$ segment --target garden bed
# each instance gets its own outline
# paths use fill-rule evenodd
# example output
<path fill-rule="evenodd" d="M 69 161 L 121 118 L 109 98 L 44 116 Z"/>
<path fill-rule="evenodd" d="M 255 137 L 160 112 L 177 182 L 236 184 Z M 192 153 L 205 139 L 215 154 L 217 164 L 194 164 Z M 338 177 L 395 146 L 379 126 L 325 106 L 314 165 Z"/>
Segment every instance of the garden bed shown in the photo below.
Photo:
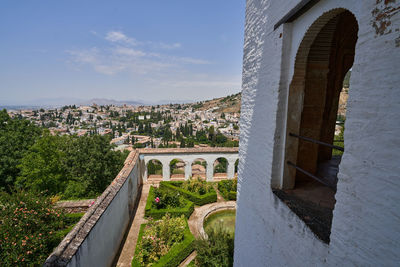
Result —
<path fill-rule="evenodd" d="M 173 190 L 181 194 L 186 198 L 196 204 L 200 206 L 217 201 L 217 195 L 216 191 L 212 188 L 212 183 L 206 182 L 199 179 L 192 179 L 187 181 L 162 181 L 160 184 L 160 188 L 163 188 Z"/>
<path fill-rule="evenodd" d="M 170 218 L 168 215 L 163 217 L 161 221 L 151 221 L 147 224 L 142 224 L 139 232 L 138 241 L 132 263 L 132 267 L 149 266 L 177 266 L 191 254 L 193 250 L 194 237 L 191 233 L 186 220 L 183 216 L 180 218 Z M 168 250 L 165 255 L 166 248 Z"/>
<path fill-rule="evenodd" d="M 237 190 L 237 179 L 231 179 L 229 180 L 223 180 L 218 182 L 218 189 L 221 194 L 225 200 L 236 200 Z"/>
<path fill-rule="evenodd" d="M 151 186 L 147 200 L 145 210 L 145 217 L 151 217 L 155 219 L 159 219 L 168 213 L 173 217 L 177 217 L 183 215 L 188 219 L 194 210 L 194 203 L 180 196 L 175 194 L 172 190 L 167 190 L 162 188 L 158 189 Z"/>

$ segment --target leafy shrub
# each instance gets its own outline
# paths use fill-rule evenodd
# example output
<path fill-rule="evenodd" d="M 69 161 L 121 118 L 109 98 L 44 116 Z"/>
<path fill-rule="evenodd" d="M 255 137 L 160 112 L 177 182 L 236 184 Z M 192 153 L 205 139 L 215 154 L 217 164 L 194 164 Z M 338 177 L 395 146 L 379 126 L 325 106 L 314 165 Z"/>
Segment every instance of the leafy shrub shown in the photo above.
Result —
<path fill-rule="evenodd" d="M 194 246 L 196 250 L 197 254 L 195 261 L 196 266 L 224 267 L 233 266 L 234 239 L 234 235 L 231 235 L 227 232 L 221 227 L 214 231 L 208 232 L 208 239 L 200 239 L 195 241 Z"/>
<path fill-rule="evenodd" d="M 184 215 L 188 219 L 194 210 L 194 203 L 184 198 L 175 192 L 171 190 L 162 189 L 164 188 L 158 189 L 150 186 L 150 189 L 146 204 L 145 211 L 145 217 L 151 217 L 155 219 L 159 219 L 168 213 L 173 217 Z M 157 200 L 156 191 L 160 192 Z M 176 207 L 177 199 L 179 199 L 179 205 Z M 166 203 L 164 207 L 164 202 Z"/>
<path fill-rule="evenodd" d="M 216 202 L 217 200 L 217 195 L 215 191 L 212 186 L 212 183 L 208 183 L 204 181 L 201 181 L 207 184 L 207 189 L 204 189 L 209 192 L 202 195 L 183 189 L 182 186 L 185 182 L 177 181 L 178 182 L 172 181 L 162 181 L 160 184 L 160 188 L 164 188 L 169 189 L 181 194 L 187 199 L 195 203 L 195 204 L 200 206 L 209 203 Z"/>
<path fill-rule="evenodd" d="M 214 169 L 214 173 L 226 173 L 227 169 L 227 160 L 224 158 L 219 158 L 217 159 L 218 163 L 215 167 Z"/>
<path fill-rule="evenodd" d="M 213 187 L 212 184 L 198 178 L 194 179 L 195 178 L 191 178 L 188 180 L 183 182 L 180 186 L 183 189 L 189 191 L 193 193 L 196 193 L 200 195 L 203 195 L 212 191 L 213 191 Z"/>
<path fill-rule="evenodd" d="M 153 206 L 157 209 L 175 208 L 181 206 L 182 202 L 182 198 L 180 195 L 168 190 L 158 188 L 154 188 L 154 199 Z"/>
<path fill-rule="evenodd" d="M 152 220 L 146 225 L 142 225 L 140 230 L 138 242 L 135 253 L 135 256 L 132 262 L 132 266 L 176 266 L 193 251 L 192 243 L 194 239 L 188 227 L 186 220 L 183 216 L 174 218 L 171 218 L 168 214 L 160 220 L 156 221 Z"/>
<path fill-rule="evenodd" d="M 52 208 L 51 200 L 47 197 L 30 192 L 17 191 L 11 194 L 0 192 L 0 261 L 3 266 L 41 265 L 55 247 L 67 232 L 63 235 L 56 233 L 65 229 L 70 222 L 75 222 L 77 218 L 68 218 L 61 211 Z"/>
<path fill-rule="evenodd" d="M 230 179 L 226 180 L 222 180 L 218 182 L 218 189 L 225 200 L 236 200 L 237 184 L 237 179 Z"/>

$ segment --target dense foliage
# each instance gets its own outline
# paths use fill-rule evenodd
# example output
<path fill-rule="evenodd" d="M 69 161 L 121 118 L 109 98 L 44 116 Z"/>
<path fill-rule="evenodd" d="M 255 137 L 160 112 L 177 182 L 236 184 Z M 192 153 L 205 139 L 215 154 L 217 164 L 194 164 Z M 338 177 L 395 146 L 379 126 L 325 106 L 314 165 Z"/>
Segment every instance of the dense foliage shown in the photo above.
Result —
<path fill-rule="evenodd" d="M 194 209 L 194 203 L 184 198 L 178 193 L 174 191 L 167 188 L 161 188 L 150 187 L 149 193 L 146 204 L 145 211 L 145 216 L 150 217 L 156 219 L 160 219 L 168 213 L 171 217 L 178 217 L 182 215 L 188 218 L 192 213 Z"/>
<path fill-rule="evenodd" d="M 233 266 L 234 240 L 234 236 L 230 234 L 226 231 L 220 228 L 215 231 L 211 231 L 208 235 L 208 239 L 202 239 L 196 240 L 195 245 L 195 249 L 197 253 L 195 260 L 195 265 L 200 267 L 204 266 L 215 267 L 226 267 Z"/>
<path fill-rule="evenodd" d="M 35 142 L 41 133 L 41 129 L 27 120 L 19 118 L 10 118 L 6 110 L 2 110 L 0 113 L 0 190 L 6 190 L 10 192 L 16 179 L 20 174 L 19 164 L 20 164 L 24 154 Z"/>
<path fill-rule="evenodd" d="M 181 196 L 172 191 L 158 188 L 154 188 L 154 193 L 153 206 L 157 209 L 163 209 L 180 207 L 183 203 L 184 204 L 182 200 L 183 200 Z"/>
<path fill-rule="evenodd" d="M 136 257 L 142 266 L 149 266 L 153 263 L 158 261 L 163 255 L 167 254 L 171 247 L 176 243 L 183 242 L 186 225 L 186 221 L 183 216 L 174 218 L 171 218 L 168 214 L 162 218 L 162 220 L 154 221 L 156 220 L 150 220 L 146 226 L 137 247 Z"/>
<path fill-rule="evenodd" d="M 150 160 L 148 163 L 147 167 L 148 175 L 161 174 L 162 174 L 162 165 L 159 161 L 155 160 Z"/>
<path fill-rule="evenodd" d="M 190 179 L 183 182 L 180 187 L 185 190 L 187 190 L 193 193 L 200 194 L 198 195 L 203 195 L 212 191 L 213 191 L 213 187 L 211 183 L 206 182 L 205 180 L 201 180 L 200 178 L 190 178 Z"/>
<path fill-rule="evenodd" d="M 21 160 L 20 168 L 21 172 L 17 180 L 17 184 L 25 188 L 40 191 L 46 190 L 47 194 L 52 195 L 59 194 L 66 198 L 83 198 L 94 197 L 104 191 L 122 167 L 126 154 L 112 150 L 113 146 L 110 143 L 109 137 L 96 135 L 79 137 L 74 135 L 70 136 L 54 136 L 45 132 L 28 151 Z"/>
<path fill-rule="evenodd" d="M 227 171 L 227 160 L 224 158 L 219 158 L 217 159 L 218 163 L 215 167 L 214 169 L 214 173 L 226 173 Z"/>
<path fill-rule="evenodd" d="M 51 252 L 58 244 L 67 232 L 65 229 L 69 230 L 68 226 L 74 224 L 80 217 L 72 219 L 63 214 L 61 210 L 53 209 L 50 199 L 42 195 L 29 192 L 18 191 L 11 194 L 4 192 L 0 192 L 0 261 L 3 266 L 24 266 L 41 265 Z"/>
<path fill-rule="evenodd" d="M 160 184 L 160 188 L 164 188 L 169 190 L 173 190 L 177 194 L 181 194 L 185 198 L 199 206 L 209 203 L 216 202 L 217 200 L 217 195 L 215 191 L 212 186 L 212 183 L 207 182 L 203 181 L 198 181 L 194 180 L 193 192 L 186 189 L 182 187 L 183 184 L 190 185 L 190 182 L 176 181 L 162 181 Z M 201 195 L 197 192 L 200 192 L 207 192 Z"/>
<path fill-rule="evenodd" d="M 224 198 L 224 199 L 229 200 L 236 200 L 237 184 L 237 179 L 231 179 L 227 180 L 223 180 L 218 182 L 218 189 Z"/>

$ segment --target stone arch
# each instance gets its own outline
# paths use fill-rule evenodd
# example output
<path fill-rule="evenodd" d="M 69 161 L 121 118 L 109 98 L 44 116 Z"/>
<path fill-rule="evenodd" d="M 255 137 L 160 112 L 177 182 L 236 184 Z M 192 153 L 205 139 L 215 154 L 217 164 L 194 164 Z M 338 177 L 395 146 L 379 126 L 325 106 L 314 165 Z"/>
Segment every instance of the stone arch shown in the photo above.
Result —
<path fill-rule="evenodd" d="M 353 64 L 358 31 L 358 24 L 354 15 L 345 9 L 338 8 L 325 13 L 314 22 L 307 31 L 296 54 L 293 77 L 289 87 L 289 92 L 287 104 L 287 114 L 285 148 L 282 182 L 277 189 L 295 189 L 290 191 L 293 200 L 299 199 L 298 203 L 312 202 L 323 206 L 326 210 L 318 225 L 305 221 L 318 237 L 324 241 L 329 242 L 330 229 L 332 220 L 332 211 L 334 207 L 337 178 L 325 179 L 327 177 L 320 177 L 321 169 L 326 167 L 325 163 L 332 161 L 332 150 L 340 92 L 342 91 L 344 77 Z M 279 197 L 284 198 L 286 193 L 278 193 Z M 307 191 L 307 194 L 301 194 L 301 189 Z M 297 214 L 303 219 L 305 214 Z M 274 187 L 278 183 L 270 183 Z M 293 203 L 289 205 L 293 207 Z"/>
<path fill-rule="evenodd" d="M 179 158 L 173 158 L 169 163 L 170 175 L 170 179 L 173 180 L 183 180 L 187 179 L 185 176 L 186 170 L 186 166 L 188 165 L 183 159 Z"/>
<path fill-rule="evenodd" d="M 222 156 L 220 157 L 216 158 L 213 164 L 213 180 L 215 180 L 226 179 L 228 176 L 228 169 L 229 163 L 227 158 Z"/>
<path fill-rule="evenodd" d="M 155 158 L 153 159 L 149 159 L 146 164 L 146 169 L 145 169 L 147 176 L 147 180 L 161 180 L 163 176 L 163 163 L 159 160 Z"/>
<path fill-rule="evenodd" d="M 204 180 L 206 179 L 207 171 L 207 162 L 205 159 L 201 158 L 195 158 L 191 164 L 191 173 L 193 178 L 199 178 Z"/>
<path fill-rule="evenodd" d="M 304 126 L 307 122 L 307 118 L 303 114 L 311 110 L 317 108 L 304 101 L 309 100 L 313 102 L 312 96 L 321 93 L 326 98 L 332 98 L 330 114 L 322 109 L 324 99 L 320 98 L 321 105 L 318 107 L 323 114 L 313 114 L 320 119 L 336 113 L 334 104 L 337 100 L 340 91 L 336 90 L 338 85 L 342 86 L 344 76 L 352 65 L 354 59 L 355 45 L 358 29 L 358 24 L 354 15 L 346 9 L 338 8 L 325 13 L 320 17 L 309 27 L 300 45 L 296 55 L 293 78 L 290 84 L 289 91 L 286 128 L 285 161 L 297 162 L 297 156 L 299 151 L 303 150 L 304 146 L 304 142 L 296 138 L 289 136 L 290 133 L 300 134 L 305 132 L 305 127 L 302 132 L 301 124 Z M 344 39 L 350 36 L 355 37 L 350 54 L 343 53 L 340 55 L 341 64 L 337 62 L 337 53 L 341 53 L 337 48 L 334 42 L 342 41 L 338 33 L 338 28 L 343 28 L 348 31 Z M 296 170 L 284 163 L 284 169 L 282 183 L 282 189 L 289 189 L 295 187 Z M 333 140 L 330 134 L 334 128 L 335 124 L 330 121 L 324 120 L 328 123 L 320 123 L 325 132 L 323 139 L 331 144 Z M 346 27 L 343 23 L 347 20 L 351 20 L 356 27 Z M 339 65 L 344 70 L 339 74 L 337 70 L 331 68 Z M 331 154 L 330 149 L 322 148 L 325 154 Z"/>
<path fill-rule="evenodd" d="M 236 159 L 235 163 L 234 167 L 235 166 L 234 168 L 235 178 L 237 178 L 238 169 L 239 159 L 240 158 Z"/>

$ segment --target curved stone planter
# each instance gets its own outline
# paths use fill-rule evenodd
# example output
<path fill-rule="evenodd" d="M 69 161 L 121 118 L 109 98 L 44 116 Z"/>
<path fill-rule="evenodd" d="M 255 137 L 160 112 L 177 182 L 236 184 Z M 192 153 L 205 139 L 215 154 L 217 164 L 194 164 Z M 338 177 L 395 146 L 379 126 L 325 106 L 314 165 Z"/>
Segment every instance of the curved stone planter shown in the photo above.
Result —
<path fill-rule="evenodd" d="M 194 213 L 192 215 L 189 220 L 189 226 L 192 232 L 196 237 L 200 237 L 207 238 L 207 235 L 204 230 L 204 222 L 208 216 L 215 212 L 223 210 L 236 210 L 236 202 L 234 201 L 229 201 L 225 202 L 221 202 L 213 203 L 199 207 L 196 208 Z"/>

